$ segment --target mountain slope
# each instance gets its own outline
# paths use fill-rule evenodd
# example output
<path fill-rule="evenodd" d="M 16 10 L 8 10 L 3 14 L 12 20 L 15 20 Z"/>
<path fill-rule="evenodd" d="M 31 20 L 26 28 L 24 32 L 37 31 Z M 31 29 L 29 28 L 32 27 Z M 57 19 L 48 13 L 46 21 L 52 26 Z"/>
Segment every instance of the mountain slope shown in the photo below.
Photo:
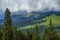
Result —
<path fill-rule="evenodd" d="M 49 24 L 49 20 L 52 19 L 52 22 L 54 26 L 60 26 L 60 16 L 55 14 L 51 14 L 53 15 L 47 16 L 44 18 L 42 18 L 42 20 L 47 20 L 45 21 L 40 23 L 36 23 L 36 24 L 30 25 L 23 27 L 20 28 L 22 29 L 26 29 L 29 28 L 27 29 L 33 28 L 36 26 L 34 25 L 38 25 L 39 28 L 42 24 L 43 28 L 45 25 L 47 27 Z M 35 22 L 39 22 L 40 20 L 41 19 L 38 20 L 34 20 Z"/>
<path fill-rule="evenodd" d="M 49 24 L 49 20 L 52 19 L 53 26 L 54 25 L 60 25 L 60 16 L 54 14 L 50 16 L 49 16 L 43 19 L 47 21 L 41 24 L 42 25 L 48 25 Z"/>
<path fill-rule="evenodd" d="M 18 27 L 23 27 L 31 25 L 39 24 L 40 25 L 47 25 L 49 22 L 50 16 L 54 22 L 53 21 L 54 25 L 56 23 L 58 26 L 60 23 L 59 24 L 60 17 L 59 19 L 60 15 L 60 12 L 37 12 L 33 11 L 28 13 L 25 12 L 27 11 L 21 12 L 20 11 L 18 12 L 14 13 L 16 14 L 12 13 L 14 15 L 11 15 L 12 19 L 12 24 L 17 26 Z M 1 15 L 1 19 L 0 20 L 1 20 L 0 25 L 3 24 L 4 18 L 3 20 Z M 21 13 L 22 13 L 22 14 L 21 15 Z M 55 19 L 57 20 L 54 20 Z"/>

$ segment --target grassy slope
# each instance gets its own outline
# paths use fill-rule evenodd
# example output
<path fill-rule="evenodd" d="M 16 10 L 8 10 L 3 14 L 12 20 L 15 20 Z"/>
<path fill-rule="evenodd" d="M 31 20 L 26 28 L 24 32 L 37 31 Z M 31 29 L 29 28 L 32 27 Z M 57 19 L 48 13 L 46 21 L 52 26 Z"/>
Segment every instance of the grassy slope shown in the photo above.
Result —
<path fill-rule="evenodd" d="M 55 25 L 60 25 L 60 16 L 54 14 L 52 15 L 48 17 L 47 17 L 43 19 L 47 21 L 43 23 L 40 24 L 43 25 L 48 25 L 49 24 L 49 20 L 52 19 L 52 23 Z"/>
<path fill-rule="evenodd" d="M 60 25 L 60 16 L 54 14 L 50 16 L 48 16 L 42 19 L 43 20 L 47 20 L 45 22 L 41 23 L 37 23 L 37 25 L 43 25 L 48 26 L 49 24 L 50 17 L 52 20 L 53 25 Z M 36 24 L 32 25 L 30 25 L 23 27 L 20 28 L 22 29 L 27 29 L 34 28 Z M 34 20 L 35 22 L 39 22 L 41 20 Z"/>

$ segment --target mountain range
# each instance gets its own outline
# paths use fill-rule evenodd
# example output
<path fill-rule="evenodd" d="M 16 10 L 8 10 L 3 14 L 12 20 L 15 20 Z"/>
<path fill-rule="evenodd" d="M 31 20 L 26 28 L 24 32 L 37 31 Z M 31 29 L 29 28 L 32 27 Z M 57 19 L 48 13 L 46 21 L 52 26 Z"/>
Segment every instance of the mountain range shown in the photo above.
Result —
<path fill-rule="evenodd" d="M 59 19 L 60 15 L 60 12 L 53 11 L 45 12 L 38 12 L 34 11 L 26 13 L 28 12 L 26 11 L 19 11 L 17 12 L 11 12 L 12 16 L 11 14 L 12 21 L 12 25 L 16 25 L 18 27 L 23 27 L 31 25 L 39 24 L 40 25 L 46 25 L 51 17 L 53 22 L 54 21 L 53 23 L 56 23 L 57 26 L 57 24 L 60 25 L 59 20 L 60 22 L 60 17 Z M 4 21 L 4 17 L 3 19 L 4 15 L 3 14 L 2 16 L 3 12 L 0 17 L 0 25 L 2 25 Z"/>

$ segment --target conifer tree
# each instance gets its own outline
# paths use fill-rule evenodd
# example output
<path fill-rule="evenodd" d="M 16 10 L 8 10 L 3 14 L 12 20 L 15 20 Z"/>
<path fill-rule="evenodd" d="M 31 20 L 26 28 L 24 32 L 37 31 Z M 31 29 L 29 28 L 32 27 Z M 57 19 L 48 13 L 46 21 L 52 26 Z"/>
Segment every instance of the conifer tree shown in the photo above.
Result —
<path fill-rule="evenodd" d="M 25 38 L 25 37 L 21 31 L 22 30 L 17 30 L 17 40 L 24 40 Z"/>
<path fill-rule="evenodd" d="M 30 32 L 27 28 L 27 30 L 25 38 L 26 40 L 30 40 Z"/>
<path fill-rule="evenodd" d="M 10 12 L 8 8 L 6 8 L 4 20 L 4 23 L 2 29 L 3 37 L 2 35 L 2 40 L 12 40 L 12 36 L 11 27 L 12 26 L 11 19 Z"/>
<path fill-rule="evenodd" d="M 13 40 L 17 40 L 17 37 L 16 39 L 17 35 L 17 29 L 14 25 L 12 28 Z"/>
<path fill-rule="evenodd" d="M 45 31 L 43 36 L 43 40 L 58 40 L 58 37 L 54 31 L 53 24 L 52 25 L 52 20 L 50 18 L 50 20 L 49 24 L 50 22 L 49 27 L 47 27 Z"/>
<path fill-rule="evenodd" d="M 2 33 L 0 28 L 0 40 L 2 40 Z"/>
<path fill-rule="evenodd" d="M 40 40 L 40 35 L 39 30 L 37 24 L 36 27 L 34 29 L 32 37 L 32 40 Z"/>

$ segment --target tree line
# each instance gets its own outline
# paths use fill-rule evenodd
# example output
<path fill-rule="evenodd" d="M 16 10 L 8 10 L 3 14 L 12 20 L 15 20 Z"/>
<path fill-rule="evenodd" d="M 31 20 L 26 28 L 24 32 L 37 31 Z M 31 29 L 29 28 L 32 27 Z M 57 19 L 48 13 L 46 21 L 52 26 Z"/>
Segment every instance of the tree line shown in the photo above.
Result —
<path fill-rule="evenodd" d="M 17 30 L 17 27 L 13 26 L 12 27 L 12 22 L 10 12 L 8 8 L 6 8 L 5 14 L 4 21 L 3 25 L 0 30 L 0 40 L 60 40 L 59 37 L 60 39 L 59 35 L 56 34 L 53 27 L 52 20 L 51 18 L 49 21 L 49 26 L 45 28 L 43 35 L 44 36 L 40 36 L 40 32 L 38 26 L 36 25 L 34 29 L 31 31 L 30 32 L 28 28 L 26 31 L 27 32 L 22 32 L 21 30 Z M 41 39 L 41 37 L 42 37 L 42 38 Z"/>

